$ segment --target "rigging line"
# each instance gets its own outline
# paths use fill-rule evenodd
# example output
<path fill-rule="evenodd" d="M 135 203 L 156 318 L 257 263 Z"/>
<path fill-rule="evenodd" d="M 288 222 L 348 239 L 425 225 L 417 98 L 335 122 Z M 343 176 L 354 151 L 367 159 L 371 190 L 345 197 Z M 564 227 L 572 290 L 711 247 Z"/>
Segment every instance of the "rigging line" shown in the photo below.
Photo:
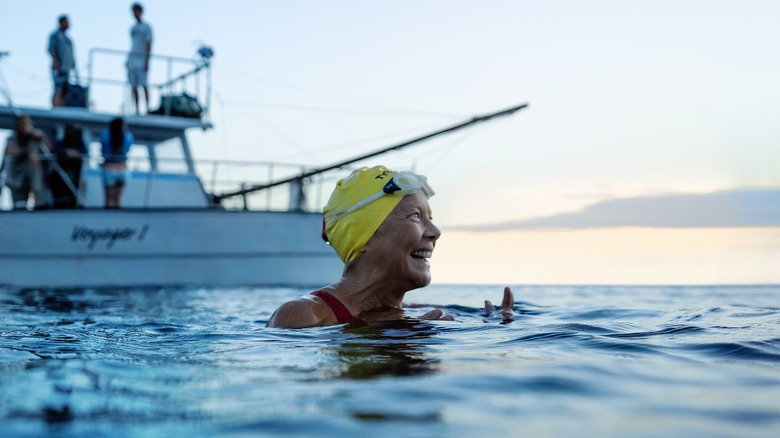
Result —
<path fill-rule="evenodd" d="M 39 75 L 28 71 L 12 62 L 9 61 L 7 64 L 11 69 L 15 70 L 17 74 L 21 74 L 21 75 L 33 80 L 41 82 L 49 82 L 48 78 Z"/>
<path fill-rule="evenodd" d="M 275 124 L 271 123 L 271 119 L 261 110 L 257 108 L 251 108 L 252 111 L 257 113 L 256 117 L 251 117 L 247 111 L 240 111 L 237 116 L 242 118 L 249 122 L 249 126 L 253 127 L 257 125 L 258 117 L 264 120 L 269 128 L 269 131 L 275 132 L 278 136 L 295 148 L 300 150 L 304 153 L 306 153 L 301 146 L 294 141 L 279 128 Z M 223 118 L 227 116 L 227 111 L 223 111 Z M 219 109 L 224 110 L 224 107 Z"/>
<path fill-rule="evenodd" d="M 294 141 L 276 125 L 269 122 L 273 119 L 270 116 L 251 102 L 231 101 L 237 105 L 243 105 L 250 111 L 259 113 L 266 120 L 276 133 L 286 141 L 293 145 L 296 150 L 308 157 L 318 162 L 317 153 L 325 150 L 332 151 L 341 150 L 357 144 L 367 143 L 373 141 L 383 140 L 413 132 L 418 132 L 423 129 L 428 129 L 441 124 L 431 123 L 425 125 L 363 139 L 323 146 L 315 149 L 304 149 L 302 145 Z M 452 120 L 457 116 L 441 113 L 423 112 L 417 111 L 413 114 L 420 115 L 442 117 L 446 116 Z M 275 157 L 275 160 L 282 160 L 296 156 L 293 154 L 287 154 Z M 247 120 L 257 121 L 249 118 L 245 111 L 241 113 Z M 232 102 L 224 100 L 220 94 L 221 102 L 226 103 Z M 290 105 L 291 108 L 295 106 Z"/>
<path fill-rule="evenodd" d="M 227 94 L 233 96 L 245 96 L 246 93 L 239 90 L 235 85 L 240 83 L 240 82 L 231 78 L 225 78 L 225 81 L 219 81 L 219 86 L 213 85 L 213 89 L 219 88 L 223 90 Z M 222 75 L 222 69 L 217 66 L 212 68 L 212 73 L 214 76 L 214 83 L 218 83 L 216 77 Z"/>
<path fill-rule="evenodd" d="M 314 154 L 307 150 L 301 145 L 297 142 L 276 124 L 274 123 L 272 118 L 267 115 L 264 111 L 258 109 L 257 111 L 263 119 L 265 121 L 266 125 L 270 127 L 272 131 L 288 142 L 288 143 L 300 153 L 307 156 L 311 159 L 317 162 L 319 161 Z"/>
<path fill-rule="evenodd" d="M 385 108 L 389 110 L 417 112 L 415 110 L 411 110 L 404 108 L 397 107 L 385 104 L 379 104 L 375 102 L 370 102 L 362 100 L 345 98 L 341 96 L 291 85 L 286 83 L 257 76 L 258 75 L 248 75 L 239 73 L 239 75 L 256 82 L 260 79 L 280 87 L 307 93 L 311 95 L 317 95 L 332 99 L 336 99 L 345 102 L 373 106 L 379 108 Z M 459 114 L 450 114 L 433 112 L 431 115 L 444 115 L 462 117 L 467 117 L 467 115 Z M 227 71 L 232 71 L 229 69 L 224 69 Z"/>
<path fill-rule="evenodd" d="M 356 145 L 367 144 L 376 142 L 393 140 L 401 136 L 405 136 L 410 134 L 429 130 L 441 125 L 432 123 L 424 126 L 419 126 L 402 130 L 374 136 L 367 138 L 360 139 L 323 146 L 311 149 L 311 152 L 316 153 L 324 151 L 329 151 L 334 152 L 342 150 L 354 148 Z M 286 156 L 276 157 L 277 160 L 294 158 L 294 155 L 284 155 Z"/>
<path fill-rule="evenodd" d="M 274 132 L 297 150 L 298 154 L 302 154 L 315 162 L 320 162 L 317 153 L 325 150 L 332 151 L 337 151 L 359 144 L 390 139 L 409 133 L 418 132 L 437 126 L 441 126 L 440 123 L 430 123 L 423 126 L 419 126 L 372 137 L 365 139 L 361 139 L 343 143 L 338 143 L 331 145 L 322 146 L 314 149 L 307 149 L 299 143 L 294 140 L 273 122 L 273 118 L 260 108 L 254 107 L 249 107 L 248 110 L 256 113 L 265 120 L 271 131 Z M 294 154 L 286 154 L 270 158 L 274 161 L 280 161 L 297 156 Z M 256 123 L 257 119 L 250 119 L 246 112 L 241 113 L 246 119 Z"/>
<path fill-rule="evenodd" d="M 463 144 L 465 140 L 474 134 L 470 132 L 464 132 L 454 136 L 454 140 L 440 140 L 439 144 L 427 148 L 423 146 L 414 153 L 409 154 L 416 164 L 419 160 L 423 161 L 423 166 L 427 169 L 432 169 L 437 167 L 442 164 L 446 157 L 452 153 L 458 147 Z"/>
<path fill-rule="evenodd" d="M 214 90 L 213 91 L 216 100 L 219 107 L 219 111 L 222 121 L 221 135 L 223 144 L 223 150 L 224 156 L 228 159 L 230 158 L 229 147 L 229 141 L 227 136 L 228 128 L 226 115 L 226 111 L 224 109 L 224 102 L 221 95 L 218 91 Z"/>
<path fill-rule="evenodd" d="M 45 93 L 49 90 L 49 86 L 47 86 L 31 91 L 19 91 L 18 89 L 13 92 L 17 96 L 38 96 Z"/>
<path fill-rule="evenodd" d="M 238 105 L 246 107 L 250 107 L 254 106 L 283 111 L 310 111 L 315 112 L 319 111 L 349 113 L 358 113 L 358 115 L 384 115 L 404 117 L 405 116 L 422 116 L 443 118 L 462 117 L 467 117 L 463 114 L 446 113 L 426 111 L 394 109 L 349 108 L 307 105 L 282 104 L 276 103 L 268 103 L 253 101 L 224 101 L 230 105 Z"/>
<path fill-rule="evenodd" d="M 430 123 L 423 126 L 419 126 L 362 139 L 322 146 L 314 149 L 305 149 L 299 144 L 292 141 L 289 136 L 281 135 L 286 141 L 291 142 L 299 152 L 303 153 L 308 157 L 318 162 L 316 153 L 327 150 L 331 152 L 345 149 L 357 145 L 367 143 L 374 141 L 380 141 L 392 139 L 396 137 L 410 133 L 418 132 L 440 126 L 440 123 Z M 249 107 L 248 110 L 257 112 L 262 114 L 268 120 L 272 119 L 262 109 L 255 107 Z M 291 154 L 276 156 L 272 159 L 277 161 L 295 157 L 297 155 Z M 277 127 L 275 132 L 285 134 Z M 454 119 L 454 116 L 448 116 L 449 119 Z"/>
<path fill-rule="evenodd" d="M 432 163 L 426 167 L 432 169 L 440 166 L 445 160 L 451 154 L 469 138 L 474 136 L 475 131 L 479 130 L 479 126 L 476 130 L 463 132 L 461 135 L 449 142 L 444 143 L 436 149 L 440 149 L 440 155 L 429 161 Z M 482 129 L 486 129 L 484 126 Z"/>
<path fill-rule="evenodd" d="M 232 70 L 233 73 L 250 79 L 255 82 L 262 80 L 271 84 L 278 88 L 284 88 L 313 95 L 317 95 L 333 99 L 338 99 L 344 101 L 350 101 L 353 103 L 357 103 L 375 105 L 375 104 L 368 102 L 351 99 L 343 99 L 342 97 L 320 91 L 308 89 L 302 87 L 291 85 L 287 83 L 276 80 L 270 79 L 260 76 L 254 74 L 250 75 Z M 225 70 L 231 71 L 229 68 Z"/>
<path fill-rule="evenodd" d="M 291 178 L 282 179 L 272 183 L 255 186 L 234 192 L 217 195 L 213 197 L 214 202 L 218 204 L 222 200 L 230 197 L 243 195 L 252 192 L 266 189 L 280 185 L 304 180 L 313 176 L 319 174 L 343 167 L 347 165 L 403 148 L 440 135 L 453 132 L 475 124 L 491 120 L 499 117 L 503 117 L 511 115 L 518 111 L 528 107 L 528 103 L 525 103 L 488 114 L 475 116 L 469 120 L 456 125 L 452 126 L 397 144 L 340 162 L 306 172 Z"/>
<path fill-rule="evenodd" d="M 3 82 L 0 85 L 0 93 L 3 94 L 7 101 L 9 106 L 13 106 L 13 100 L 10 93 L 10 88 L 9 88 L 5 77 L 1 68 L 0 69 L 0 80 Z M 2 56 L 0 56 L 0 59 L 2 59 Z"/>

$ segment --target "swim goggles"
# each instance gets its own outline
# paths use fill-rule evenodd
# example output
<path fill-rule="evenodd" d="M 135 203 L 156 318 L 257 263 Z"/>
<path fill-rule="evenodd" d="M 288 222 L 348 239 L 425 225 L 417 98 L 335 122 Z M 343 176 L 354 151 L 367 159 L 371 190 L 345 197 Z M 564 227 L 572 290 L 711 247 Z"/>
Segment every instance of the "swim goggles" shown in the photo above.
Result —
<path fill-rule="evenodd" d="M 387 194 L 404 195 L 412 194 L 422 189 L 427 197 L 432 197 L 435 193 L 432 188 L 428 185 L 426 177 L 407 170 L 397 172 L 390 181 L 385 184 L 381 191 L 362 200 L 347 209 L 329 212 L 329 221 L 334 222 Z"/>

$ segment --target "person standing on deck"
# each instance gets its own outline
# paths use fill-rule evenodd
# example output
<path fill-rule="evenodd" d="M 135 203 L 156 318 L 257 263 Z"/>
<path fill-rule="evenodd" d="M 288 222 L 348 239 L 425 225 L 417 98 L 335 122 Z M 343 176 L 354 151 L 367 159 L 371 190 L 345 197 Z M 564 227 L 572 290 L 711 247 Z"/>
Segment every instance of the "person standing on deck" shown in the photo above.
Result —
<path fill-rule="evenodd" d="M 115 118 L 109 124 L 109 129 L 102 132 L 100 137 L 102 154 L 104 159 L 103 166 L 103 177 L 104 183 L 105 205 L 105 209 L 117 209 L 121 208 L 121 197 L 128 177 L 127 162 L 127 154 L 134 140 L 134 136 L 127 129 L 125 121 L 121 118 Z"/>
<path fill-rule="evenodd" d="M 139 88 L 143 88 L 144 95 L 146 103 L 146 111 L 148 114 L 149 106 L 149 97 L 147 83 L 152 40 L 152 31 L 150 26 L 142 20 L 143 6 L 139 3 L 135 3 L 130 7 L 137 22 L 131 28 L 131 49 L 126 64 L 129 82 L 132 89 L 136 110 L 136 114 L 140 114 L 139 105 Z"/>
<path fill-rule="evenodd" d="M 54 85 L 54 91 L 51 104 L 55 107 L 61 107 L 65 106 L 65 95 L 67 88 L 69 78 L 70 70 L 75 67 L 75 61 L 73 53 L 73 45 L 71 40 L 65 33 L 69 27 L 69 20 L 66 14 L 58 17 L 59 28 L 49 35 L 48 51 L 52 59 L 52 74 Z"/>

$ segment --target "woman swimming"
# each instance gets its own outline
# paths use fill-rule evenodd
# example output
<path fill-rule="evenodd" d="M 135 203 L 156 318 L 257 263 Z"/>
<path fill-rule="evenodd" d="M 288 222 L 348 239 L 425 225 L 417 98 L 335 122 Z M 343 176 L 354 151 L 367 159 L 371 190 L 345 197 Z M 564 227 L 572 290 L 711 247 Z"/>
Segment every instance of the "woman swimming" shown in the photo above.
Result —
<path fill-rule="evenodd" d="M 323 238 L 328 241 L 346 265 L 340 280 L 315 292 L 284 304 L 275 311 L 268 323 L 269 327 L 298 328 L 332 325 L 360 320 L 364 321 L 398 319 L 403 316 L 402 301 L 408 291 L 426 286 L 431 282 L 429 259 L 441 232 L 433 223 L 428 198 L 434 194 L 425 177 L 409 171 L 396 172 L 381 166 L 359 169 L 338 183 L 324 209 L 323 226 Z M 511 290 L 506 287 L 500 311 L 506 321 L 511 318 L 514 302 Z M 424 319 L 441 319 L 452 320 L 452 316 L 446 315 L 439 309 L 435 309 L 420 317 Z M 493 305 L 486 300 L 486 315 L 495 312 Z"/>

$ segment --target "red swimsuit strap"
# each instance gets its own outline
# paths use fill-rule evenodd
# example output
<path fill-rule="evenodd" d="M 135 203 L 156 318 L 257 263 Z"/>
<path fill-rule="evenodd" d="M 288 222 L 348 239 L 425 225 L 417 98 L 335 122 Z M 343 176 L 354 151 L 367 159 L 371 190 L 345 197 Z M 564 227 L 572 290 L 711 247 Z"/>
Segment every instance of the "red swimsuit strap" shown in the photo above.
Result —
<path fill-rule="evenodd" d="M 344 305 L 344 304 L 331 294 L 323 290 L 319 290 L 311 293 L 311 294 L 320 298 L 331 308 L 337 319 L 338 323 L 350 323 L 356 320 L 355 318 Z"/>

